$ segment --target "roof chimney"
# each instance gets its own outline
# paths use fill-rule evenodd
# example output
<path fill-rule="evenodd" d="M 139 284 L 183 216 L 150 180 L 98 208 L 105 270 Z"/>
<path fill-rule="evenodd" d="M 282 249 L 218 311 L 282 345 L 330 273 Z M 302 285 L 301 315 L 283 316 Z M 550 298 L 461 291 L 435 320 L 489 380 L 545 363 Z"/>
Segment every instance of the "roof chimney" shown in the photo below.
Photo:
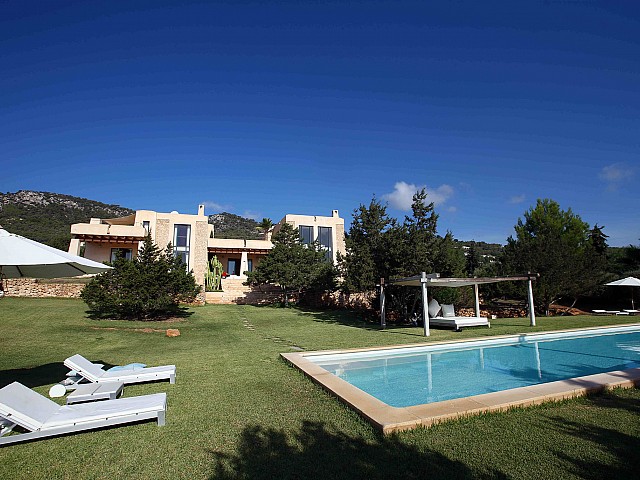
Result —
<path fill-rule="evenodd" d="M 338 210 L 332 210 L 332 217 L 339 217 L 339 213 Z"/>
<path fill-rule="evenodd" d="M 199 204 L 198 207 L 198 215 L 200 216 L 204 216 L 205 214 L 205 205 L 203 204 Z"/>

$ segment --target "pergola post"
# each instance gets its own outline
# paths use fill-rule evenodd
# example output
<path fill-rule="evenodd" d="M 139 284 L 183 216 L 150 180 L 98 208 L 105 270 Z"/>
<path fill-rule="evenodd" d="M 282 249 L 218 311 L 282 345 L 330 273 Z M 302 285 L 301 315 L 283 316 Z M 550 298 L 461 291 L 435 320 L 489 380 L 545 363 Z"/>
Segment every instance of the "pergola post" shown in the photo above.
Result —
<path fill-rule="evenodd" d="M 529 306 L 530 322 L 530 326 L 536 326 L 536 321 L 534 308 L 534 304 L 532 284 L 532 279 L 530 276 L 528 279 L 528 300 Z"/>
<path fill-rule="evenodd" d="M 475 308 L 476 318 L 480 318 L 480 312 L 479 293 L 479 288 L 478 284 L 474 284 L 475 302 Z"/>
<path fill-rule="evenodd" d="M 427 287 L 427 279 L 426 272 L 422 272 L 421 277 L 422 299 L 423 312 L 424 334 L 426 336 L 430 336 L 429 319 Z"/>
<path fill-rule="evenodd" d="M 380 278 L 380 302 L 381 328 L 384 329 L 386 328 L 386 314 L 385 299 L 384 282 L 384 278 Z"/>

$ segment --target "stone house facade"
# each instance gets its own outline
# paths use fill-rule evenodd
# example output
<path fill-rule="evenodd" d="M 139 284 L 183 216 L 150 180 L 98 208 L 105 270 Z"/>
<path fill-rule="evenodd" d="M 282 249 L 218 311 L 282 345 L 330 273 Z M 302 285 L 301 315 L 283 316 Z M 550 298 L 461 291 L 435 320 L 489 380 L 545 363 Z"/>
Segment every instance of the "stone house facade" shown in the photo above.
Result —
<path fill-rule="evenodd" d="M 203 285 L 208 262 L 215 256 L 221 262 L 229 280 L 239 284 L 246 278 L 245 272 L 252 271 L 272 248 L 271 236 L 279 230 L 284 223 L 288 223 L 299 230 L 302 243 L 318 242 L 327 253 L 327 258 L 335 263 L 339 252 L 345 254 L 344 223 L 337 210 L 333 210 L 331 216 L 318 216 L 287 214 L 266 234 L 264 240 L 224 239 L 215 237 L 214 225 L 209 224 L 203 205 L 199 205 L 197 214 L 161 213 L 148 210 L 139 210 L 130 216 L 108 219 L 92 218 L 89 223 L 72 224 L 71 229 L 72 238 L 69 247 L 69 253 L 80 255 L 84 246 L 84 257 L 100 262 L 113 261 L 119 253 L 126 258 L 134 258 L 147 232 L 149 231 L 155 244 L 162 248 L 171 242 L 175 255 L 181 256 L 188 268 L 193 271 L 198 284 Z"/>

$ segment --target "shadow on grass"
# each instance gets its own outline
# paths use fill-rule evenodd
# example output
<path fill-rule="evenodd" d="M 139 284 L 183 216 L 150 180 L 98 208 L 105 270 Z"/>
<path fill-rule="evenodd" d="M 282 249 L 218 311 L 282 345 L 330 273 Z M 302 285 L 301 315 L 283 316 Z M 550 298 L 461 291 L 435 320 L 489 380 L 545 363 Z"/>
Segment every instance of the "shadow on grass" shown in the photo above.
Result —
<path fill-rule="evenodd" d="M 177 307 L 161 314 L 156 315 L 151 318 L 140 318 L 134 315 L 130 316 L 122 315 L 112 311 L 87 310 L 85 313 L 89 319 L 96 320 L 115 320 L 138 321 L 150 322 L 157 321 L 165 321 L 175 319 L 184 319 L 192 316 L 194 312 L 187 307 Z"/>
<path fill-rule="evenodd" d="M 55 362 L 29 368 L 25 368 L 4 370 L 0 370 L 0 388 L 16 381 L 30 388 L 58 383 L 66 378 L 66 374 L 71 370 L 61 362 Z M 102 363 L 105 370 L 115 366 L 99 360 L 94 363 Z"/>
<path fill-rule="evenodd" d="M 638 453 L 640 449 L 640 437 L 636 434 L 630 435 L 615 429 L 578 422 L 569 421 L 563 418 L 556 417 L 552 419 L 556 424 L 553 428 L 588 442 L 595 443 L 603 454 L 598 458 L 594 456 L 575 458 L 564 451 L 557 451 L 556 456 L 571 465 L 572 474 L 580 478 L 598 480 L 605 478 L 637 478 L 640 467 L 640 457 Z M 588 398 L 589 400 L 596 407 L 625 410 L 635 415 L 634 421 L 638 423 L 638 416 L 640 412 L 640 401 L 635 399 L 625 399 L 610 393 L 606 393 Z M 638 424 L 634 431 L 638 432 Z"/>
<path fill-rule="evenodd" d="M 379 320 L 374 320 L 369 313 L 346 310 L 337 310 L 329 309 L 321 310 L 313 308 L 301 306 L 296 306 L 294 310 L 312 317 L 313 321 L 325 323 L 332 323 L 370 330 L 381 330 Z"/>
<path fill-rule="evenodd" d="M 350 479 L 402 478 L 407 479 L 507 479 L 506 475 L 499 471 L 480 472 L 469 469 L 465 464 L 450 459 L 437 452 L 419 449 L 401 442 L 393 436 L 370 441 L 352 437 L 338 431 L 329 431 L 322 423 L 305 421 L 299 431 L 289 434 L 281 430 L 252 426 L 246 428 L 242 434 L 237 454 L 231 455 L 213 452 L 213 471 L 210 480 L 246 479 Z"/>

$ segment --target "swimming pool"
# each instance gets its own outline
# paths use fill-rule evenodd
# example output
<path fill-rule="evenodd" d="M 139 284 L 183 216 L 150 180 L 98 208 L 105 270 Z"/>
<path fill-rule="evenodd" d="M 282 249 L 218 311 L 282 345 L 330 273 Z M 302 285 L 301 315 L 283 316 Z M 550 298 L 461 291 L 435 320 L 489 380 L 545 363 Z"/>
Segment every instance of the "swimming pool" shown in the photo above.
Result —
<path fill-rule="evenodd" d="M 381 426 L 384 431 L 400 429 L 418 424 L 431 424 L 442 415 L 446 418 L 482 411 L 502 409 L 515 405 L 526 405 L 559 398 L 566 398 L 609 386 L 632 385 L 640 379 L 640 325 L 510 336 L 472 341 L 339 352 L 314 352 L 294 354 L 282 354 L 285 358 L 367 417 L 386 417 Z"/>

